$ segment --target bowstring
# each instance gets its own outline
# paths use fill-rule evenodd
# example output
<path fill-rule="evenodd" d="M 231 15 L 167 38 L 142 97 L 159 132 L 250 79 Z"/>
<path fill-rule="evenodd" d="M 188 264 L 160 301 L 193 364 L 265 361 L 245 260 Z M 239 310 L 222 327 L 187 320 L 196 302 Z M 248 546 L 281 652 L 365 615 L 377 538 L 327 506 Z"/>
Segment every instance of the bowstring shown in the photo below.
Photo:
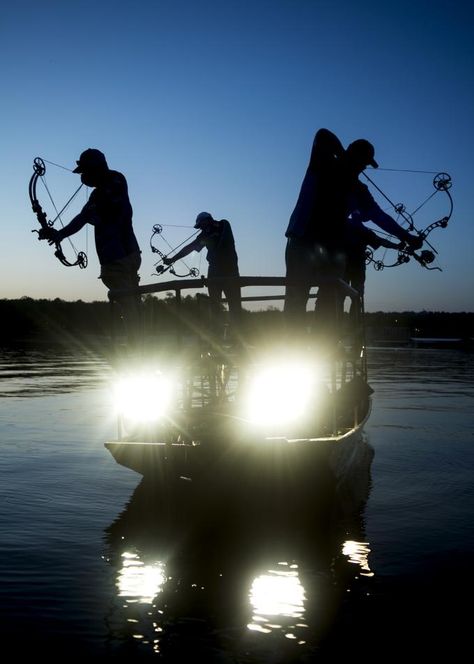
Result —
<path fill-rule="evenodd" d="M 186 243 L 200 232 L 199 229 L 186 238 L 180 243 L 174 247 L 167 241 L 165 237 L 163 237 L 163 233 L 158 233 L 158 235 L 161 235 L 162 239 L 168 247 L 170 251 L 169 253 L 173 253 L 177 251 L 180 247 Z M 179 259 L 182 261 L 186 268 L 190 271 L 191 269 L 187 264 L 184 258 Z M 171 224 L 167 224 L 167 226 L 172 226 Z M 178 226 L 181 227 L 189 227 L 187 226 Z M 163 262 L 161 258 L 159 262 Z"/>
<path fill-rule="evenodd" d="M 397 211 L 395 205 L 376 183 L 364 172 L 362 173 L 364 177 L 370 182 L 390 205 L 391 209 L 394 209 L 397 213 L 396 221 L 399 223 L 400 216 L 403 220 L 403 223 L 407 223 L 411 231 L 414 230 L 419 234 L 423 232 L 412 226 L 412 221 L 410 221 L 419 210 L 425 205 L 440 191 L 436 188 L 427 198 L 412 211 L 407 213 L 410 220 L 401 212 Z M 407 169 L 383 168 L 371 169 L 372 170 L 395 172 L 417 173 L 435 175 L 441 171 L 432 171 Z M 437 256 L 438 252 L 434 246 L 424 237 L 424 242 L 429 246 Z M 389 248 L 386 248 L 383 255 L 382 262 L 383 262 Z M 394 237 L 393 235 L 389 234 L 389 238 Z"/>
<path fill-rule="evenodd" d="M 434 171 L 420 170 L 406 169 L 384 168 L 371 169 L 371 170 L 397 172 L 415 173 L 435 175 L 443 171 L 442 170 Z M 409 213 L 412 218 L 423 206 L 429 202 L 429 200 L 437 194 L 439 190 L 435 188 L 435 189 L 419 206 Z M 388 199 L 372 180 L 364 173 L 365 177 L 377 188 L 384 197 L 388 200 Z M 392 205 L 391 201 L 389 201 L 391 204 Z"/>
<path fill-rule="evenodd" d="M 82 187 L 82 183 L 76 191 L 71 197 L 63 208 L 59 212 L 58 210 L 48 186 L 44 174 L 41 179 L 56 214 L 56 216 L 52 223 L 54 224 L 55 221 L 58 220 L 64 229 L 64 224 L 61 217 L 62 213 L 78 193 Z M 74 252 L 77 258 L 78 252 L 70 237 L 66 238 L 67 239 Z M 66 170 L 71 170 L 63 167 L 65 171 Z"/>

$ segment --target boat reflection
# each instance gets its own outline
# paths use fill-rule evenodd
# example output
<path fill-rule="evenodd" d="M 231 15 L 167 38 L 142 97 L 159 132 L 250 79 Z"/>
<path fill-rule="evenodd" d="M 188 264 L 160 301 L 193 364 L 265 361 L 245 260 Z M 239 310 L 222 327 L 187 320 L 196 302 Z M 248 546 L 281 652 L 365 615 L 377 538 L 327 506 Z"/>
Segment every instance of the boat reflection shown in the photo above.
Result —
<path fill-rule="evenodd" d="M 168 494 L 143 480 L 122 513 L 105 532 L 106 558 L 112 569 L 115 596 L 108 617 L 109 647 L 113 654 L 139 655 L 158 654 L 170 662 L 202 657 L 206 661 L 309 661 L 321 648 L 336 623 L 342 606 L 347 610 L 348 591 L 352 600 L 367 594 L 372 575 L 369 564 L 370 545 L 365 541 L 362 505 L 359 498 L 349 514 L 346 494 L 343 507 L 324 514 L 314 507 L 295 513 L 288 509 L 249 509 L 249 496 L 240 512 L 226 503 L 202 505 L 203 496 L 197 496 L 191 483 L 183 482 L 182 490 Z M 360 474 L 366 478 L 366 498 L 371 474 L 366 467 Z M 358 611 L 355 603 L 351 610 Z"/>

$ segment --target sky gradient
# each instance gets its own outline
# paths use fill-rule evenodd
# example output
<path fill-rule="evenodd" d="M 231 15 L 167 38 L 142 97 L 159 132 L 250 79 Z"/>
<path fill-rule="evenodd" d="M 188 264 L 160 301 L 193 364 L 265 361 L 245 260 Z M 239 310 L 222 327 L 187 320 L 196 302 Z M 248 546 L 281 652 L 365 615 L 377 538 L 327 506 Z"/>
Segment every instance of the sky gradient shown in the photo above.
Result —
<path fill-rule="evenodd" d="M 3 209 L 2 298 L 20 297 L 105 300 L 91 229 L 72 238 L 76 248 L 89 253 L 88 269 L 65 268 L 54 258 L 52 249 L 29 232 L 38 226 L 30 207 L 27 188 L 35 156 L 72 169 L 82 150 L 92 146 L 105 152 L 110 167 L 123 172 L 128 181 L 136 233 L 143 252 L 141 284 L 160 280 L 152 275 L 156 258 L 148 246 L 153 224 L 164 224 L 165 239 L 174 246 L 190 235 L 196 214 L 203 210 L 232 222 L 242 275 L 284 275 L 285 230 L 305 172 L 315 130 L 325 126 L 337 134 L 345 146 L 360 136 L 373 142 L 380 168 L 433 172 L 419 173 L 380 170 L 369 174 L 395 202 L 413 210 L 431 194 L 433 174 L 445 170 L 453 177 L 454 212 L 447 230 L 434 232 L 429 238 L 439 252 L 441 272 L 425 270 L 415 262 L 378 273 L 368 266 L 366 302 L 367 311 L 474 311 L 473 225 L 474 75 L 473 5 L 461 0 L 450 7 L 444 2 L 328 2 L 316 0 L 221 0 L 193 2 L 184 0 L 74 2 L 50 0 L 42 4 L 20 1 L 3 8 L 0 21 L 2 157 L 0 163 Z M 47 182 L 59 208 L 79 184 L 79 176 L 47 163 Z M 448 203 L 438 194 L 414 218 L 420 229 L 447 213 Z M 86 200 L 83 191 L 62 218 L 66 224 Z M 188 263 L 206 272 L 204 252 L 190 256 Z M 37 188 L 48 212 L 47 193 Z M 72 249 L 65 241 L 64 252 L 73 259 Z"/>

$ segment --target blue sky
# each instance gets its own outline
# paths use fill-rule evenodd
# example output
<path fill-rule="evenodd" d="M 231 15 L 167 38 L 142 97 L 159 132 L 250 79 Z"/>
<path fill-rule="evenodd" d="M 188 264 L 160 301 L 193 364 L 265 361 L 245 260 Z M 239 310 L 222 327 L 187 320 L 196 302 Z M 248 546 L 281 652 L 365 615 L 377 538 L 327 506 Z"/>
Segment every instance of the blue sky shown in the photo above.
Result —
<path fill-rule="evenodd" d="M 90 261 L 86 271 L 61 266 L 46 243 L 39 243 L 30 231 L 37 226 L 26 194 L 34 156 L 71 168 L 84 148 L 95 147 L 105 152 L 110 166 L 124 173 L 128 180 L 136 233 L 143 251 L 142 284 L 159 280 L 151 275 L 156 258 L 148 248 L 152 225 L 162 223 L 167 240 L 174 246 L 190 235 L 196 214 L 203 210 L 232 221 L 242 275 L 284 275 L 285 230 L 304 175 L 315 130 L 325 126 L 337 134 L 345 146 L 360 136 L 373 141 L 381 168 L 449 172 L 453 179 L 454 212 L 448 229 L 431 234 L 443 272 L 425 270 L 415 263 L 381 272 L 368 268 L 366 310 L 416 310 L 473 311 L 474 297 L 472 197 L 474 133 L 474 67 L 472 31 L 474 8 L 465 0 L 448 7 L 445 2 L 328 2 L 316 0 L 218 0 L 94 1 L 75 2 L 50 0 L 40 4 L 22 0 L 3 8 L 0 25 L 2 158 L 0 162 L 3 221 L 1 298 L 34 297 L 93 300 L 107 297 L 99 275 L 91 229 L 72 238 L 78 251 L 87 249 Z M 395 202 L 404 202 L 411 211 L 432 192 L 432 174 L 380 171 L 370 174 Z M 47 183 L 59 207 L 78 185 L 78 176 L 47 164 Z M 438 194 L 414 218 L 420 228 L 446 214 L 448 203 Z M 85 201 L 84 193 L 62 218 L 66 223 Z M 205 272 L 205 256 L 194 254 L 188 262 Z M 65 242 L 64 252 L 73 257 L 72 249 Z"/>

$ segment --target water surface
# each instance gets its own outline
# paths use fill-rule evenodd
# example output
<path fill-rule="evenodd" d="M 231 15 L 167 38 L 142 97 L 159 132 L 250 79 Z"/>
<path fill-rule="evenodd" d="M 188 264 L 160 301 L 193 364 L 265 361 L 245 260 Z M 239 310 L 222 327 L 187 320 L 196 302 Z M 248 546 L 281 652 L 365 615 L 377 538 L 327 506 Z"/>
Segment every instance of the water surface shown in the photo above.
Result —
<path fill-rule="evenodd" d="M 366 429 L 367 442 L 374 450 L 365 503 L 324 523 L 309 512 L 303 522 L 275 512 L 264 517 L 248 513 L 229 522 L 221 505 L 203 515 L 186 494 L 172 507 L 155 487 L 147 487 L 136 474 L 117 465 L 102 444 L 116 436 L 109 390 L 110 370 L 102 359 L 90 354 L 71 354 L 48 348 L 4 350 L 0 353 L 0 634 L 15 654 L 60 655 L 86 654 L 98 658 L 125 658 L 173 662 L 201 658 L 208 662 L 324 662 L 340 657 L 364 657 L 367 662 L 393 657 L 434 656 L 445 650 L 452 658 L 466 646 L 467 614 L 462 604 L 471 600 L 474 496 L 472 485 L 473 451 L 474 356 L 460 351 L 417 349 L 372 349 L 369 353 L 370 383 L 375 390 L 373 411 Z"/>

